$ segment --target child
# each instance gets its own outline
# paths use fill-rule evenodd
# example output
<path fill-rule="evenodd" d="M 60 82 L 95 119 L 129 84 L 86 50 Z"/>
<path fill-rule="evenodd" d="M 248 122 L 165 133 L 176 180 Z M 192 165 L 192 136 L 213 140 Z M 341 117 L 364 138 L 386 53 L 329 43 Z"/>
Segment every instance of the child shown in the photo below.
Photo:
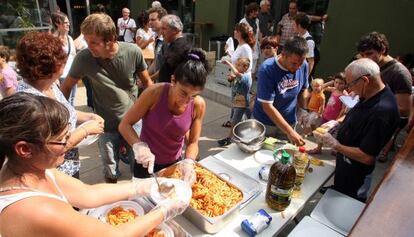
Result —
<path fill-rule="evenodd" d="M 15 91 L 18 84 L 17 79 L 17 75 L 16 73 L 8 64 L 10 57 L 10 52 L 8 47 L 6 46 L 0 46 L 0 93 L 2 97 L 10 96 L 10 95 L 14 94 Z"/>
<path fill-rule="evenodd" d="M 339 97 L 343 95 L 347 95 L 345 88 L 346 86 L 345 81 L 345 77 L 343 73 L 339 73 L 334 76 L 334 80 L 323 85 L 323 90 L 331 92 L 331 95 L 326 106 L 321 118 L 321 124 L 324 124 L 330 121 L 335 120 L 343 116 L 346 108 L 342 103 Z M 322 144 L 318 144 L 318 147 L 312 150 L 308 151 L 309 154 L 320 154 L 321 152 Z M 329 86 L 333 83 L 333 87 Z"/>
<path fill-rule="evenodd" d="M 231 144 L 232 131 L 232 127 L 241 121 L 244 114 L 246 114 L 246 118 L 250 118 L 249 100 L 249 92 L 251 88 L 252 83 L 252 79 L 249 73 L 245 73 L 248 69 L 251 63 L 249 59 L 244 57 L 242 57 L 237 60 L 236 65 L 233 65 L 229 60 L 224 60 L 223 63 L 229 65 L 233 73 L 229 76 L 228 80 L 232 82 L 232 114 L 230 131 L 229 136 L 218 141 L 219 146 L 225 146 Z"/>
<path fill-rule="evenodd" d="M 314 79 L 311 83 L 312 90 L 308 104 L 308 111 L 309 111 L 305 116 L 303 120 L 304 131 L 305 135 L 307 135 L 311 133 L 318 123 L 318 119 L 322 116 L 324 110 L 325 104 L 325 96 L 323 91 L 323 87 L 324 83 L 323 79 Z"/>

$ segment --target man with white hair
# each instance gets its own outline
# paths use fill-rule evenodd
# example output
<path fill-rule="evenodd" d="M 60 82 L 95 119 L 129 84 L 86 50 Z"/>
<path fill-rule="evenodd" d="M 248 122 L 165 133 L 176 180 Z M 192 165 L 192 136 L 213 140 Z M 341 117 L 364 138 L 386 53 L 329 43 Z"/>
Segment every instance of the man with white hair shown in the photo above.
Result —
<path fill-rule="evenodd" d="M 273 27 L 273 19 L 274 19 L 270 11 L 271 4 L 269 0 L 262 0 L 260 3 L 260 11 L 258 16 L 259 22 L 259 26 L 261 34 L 262 32 L 262 37 L 268 36 L 272 35 Z"/>
<path fill-rule="evenodd" d="M 162 49 L 163 59 L 163 63 L 159 71 L 159 82 L 171 82 L 171 77 L 173 74 L 176 67 L 182 62 L 186 59 L 188 53 L 191 48 L 191 46 L 187 40 L 182 36 L 183 25 L 179 17 L 175 15 L 170 14 L 165 16 L 161 18 L 161 29 L 164 40 L 164 44 Z"/>
<path fill-rule="evenodd" d="M 392 92 L 382 81 L 380 75 L 380 68 L 375 62 L 367 58 L 363 58 L 352 62 L 345 68 L 346 84 L 347 88 L 360 97 L 360 101 L 347 114 L 341 125 L 339 126 L 337 138 L 335 138 L 328 132 L 324 133 L 314 132 L 315 138 L 326 146 L 332 148 L 337 151 L 334 185 L 334 189 L 349 196 L 365 202 L 371 181 L 370 177 L 375 167 L 376 157 L 392 135 L 399 123 L 399 113 L 396 99 Z"/>
<path fill-rule="evenodd" d="M 151 7 L 153 8 L 157 7 L 161 8 L 162 6 L 160 2 L 158 1 L 153 1 Z"/>
<path fill-rule="evenodd" d="M 135 33 L 137 27 L 135 22 L 134 19 L 130 18 L 130 10 L 127 8 L 123 8 L 122 11 L 122 17 L 117 20 L 118 34 L 118 41 L 121 41 L 133 43 L 135 42 L 134 37 L 134 31 Z"/>

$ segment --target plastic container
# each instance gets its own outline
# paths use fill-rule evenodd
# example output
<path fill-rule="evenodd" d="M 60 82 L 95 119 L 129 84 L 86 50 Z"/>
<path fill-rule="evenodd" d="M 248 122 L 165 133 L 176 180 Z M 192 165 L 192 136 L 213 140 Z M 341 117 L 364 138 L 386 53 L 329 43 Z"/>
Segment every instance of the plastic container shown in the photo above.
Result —
<path fill-rule="evenodd" d="M 278 211 L 282 211 L 286 209 L 290 205 L 292 192 L 295 184 L 296 172 L 295 168 L 291 163 L 291 156 L 287 151 L 282 151 L 282 155 L 279 161 L 275 162 L 272 166 L 270 170 L 269 178 L 266 191 L 266 202 L 270 208 Z"/>
<path fill-rule="evenodd" d="M 250 237 L 254 237 L 269 226 L 271 221 L 272 221 L 272 217 L 263 209 L 261 209 L 257 212 L 251 217 L 242 221 L 241 226 L 241 227 Z"/>
<path fill-rule="evenodd" d="M 306 151 L 305 147 L 301 146 L 303 147 L 299 147 L 298 152 L 296 152 L 296 153 L 293 160 L 293 166 L 295 167 L 296 173 L 295 186 L 295 190 L 300 190 L 303 182 L 305 177 L 305 174 L 309 164 L 309 160 L 308 155 L 306 152 Z"/>

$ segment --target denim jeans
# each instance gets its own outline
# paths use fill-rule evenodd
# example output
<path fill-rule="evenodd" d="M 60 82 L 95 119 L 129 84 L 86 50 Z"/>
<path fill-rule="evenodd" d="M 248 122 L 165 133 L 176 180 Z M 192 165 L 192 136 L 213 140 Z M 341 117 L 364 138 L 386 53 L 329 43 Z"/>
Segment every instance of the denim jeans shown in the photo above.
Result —
<path fill-rule="evenodd" d="M 72 88 L 70 94 L 68 98 L 68 102 L 73 106 L 74 106 L 75 95 L 76 93 L 77 87 L 76 83 Z M 66 78 L 59 78 L 60 85 L 62 85 L 65 79 Z"/>
<path fill-rule="evenodd" d="M 242 121 L 243 115 L 246 115 L 246 118 L 249 119 L 250 119 L 251 115 L 251 112 L 249 108 L 235 107 L 233 107 L 232 110 L 232 114 L 231 121 L 233 126 L 234 126 L 241 121 Z"/>
<path fill-rule="evenodd" d="M 134 157 L 132 149 L 129 145 L 123 138 L 119 132 L 115 131 L 105 132 L 99 137 L 98 143 L 99 149 L 103 164 L 104 168 L 104 176 L 107 178 L 115 179 L 120 177 L 120 173 L 118 163 L 121 158 L 120 149 L 121 145 L 125 146 L 127 154 L 126 158 L 129 163 L 131 172 L 133 171 Z"/>

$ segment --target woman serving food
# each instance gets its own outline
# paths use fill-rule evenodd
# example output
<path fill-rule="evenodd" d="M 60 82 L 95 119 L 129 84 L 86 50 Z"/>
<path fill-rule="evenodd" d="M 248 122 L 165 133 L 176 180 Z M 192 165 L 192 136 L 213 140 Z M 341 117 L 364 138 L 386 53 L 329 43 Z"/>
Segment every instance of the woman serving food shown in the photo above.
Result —
<path fill-rule="evenodd" d="M 63 104 L 47 97 L 32 95 L 23 92 L 15 94 L 0 101 L 0 236 L 23 236 L 27 237 L 38 236 L 46 237 L 93 236 L 105 237 L 110 236 L 143 236 L 164 221 L 168 220 L 181 213 L 188 207 L 188 202 L 170 199 L 160 203 L 151 211 L 145 215 L 140 216 L 116 227 L 76 211 L 71 207 L 84 208 L 94 208 L 118 201 L 141 196 L 149 196 L 150 189 L 154 185 L 154 179 L 145 179 L 137 181 L 114 184 L 103 184 L 89 185 L 54 169 L 64 161 L 65 147 L 70 136 L 69 122 L 70 114 Z"/>
<path fill-rule="evenodd" d="M 126 113 L 119 126 L 119 130 L 123 137 L 133 148 L 136 162 L 134 166 L 134 176 L 138 178 L 148 177 L 149 174 L 169 166 L 177 161 L 181 160 L 184 142 L 186 146 L 184 160 L 180 165 L 183 176 L 183 180 L 191 184 L 196 180 L 193 164 L 198 154 L 198 142 L 201 131 L 202 123 L 205 112 L 205 102 L 199 94 L 203 90 L 208 72 L 208 64 L 206 60 L 205 52 L 199 49 L 194 49 L 189 52 L 187 56 L 187 60 L 181 63 L 176 69 L 171 79 L 171 83 L 160 83 L 148 88 L 143 92 L 130 110 Z M 142 131 L 139 136 L 135 131 L 132 126 L 141 119 L 143 120 Z"/>

